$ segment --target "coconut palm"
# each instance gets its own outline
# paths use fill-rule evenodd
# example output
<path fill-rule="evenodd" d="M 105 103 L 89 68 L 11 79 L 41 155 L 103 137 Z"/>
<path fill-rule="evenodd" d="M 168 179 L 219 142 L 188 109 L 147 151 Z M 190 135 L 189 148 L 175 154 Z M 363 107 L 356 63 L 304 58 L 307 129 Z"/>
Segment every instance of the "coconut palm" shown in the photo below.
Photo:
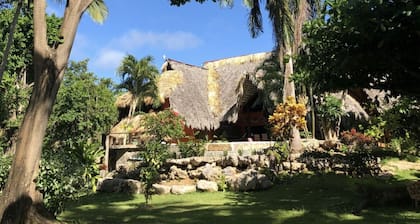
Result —
<path fill-rule="evenodd" d="M 151 56 L 147 56 L 139 60 L 138 60 L 132 55 L 127 55 L 122 61 L 118 69 L 118 75 L 122 77 L 122 83 L 118 87 L 122 89 L 126 89 L 131 95 L 129 101 L 130 108 L 129 111 L 129 117 L 131 118 L 134 114 L 136 110 L 137 106 L 142 106 L 144 99 L 150 98 L 155 99 L 157 94 L 156 78 L 159 73 L 157 68 L 152 64 L 153 59 Z"/>
<path fill-rule="evenodd" d="M 294 69 L 293 59 L 302 43 L 302 27 L 304 22 L 309 18 L 310 14 L 311 5 L 318 5 L 318 1 L 308 0 L 266 0 L 265 6 L 272 24 L 274 37 L 276 42 L 276 47 L 280 65 L 282 71 L 284 76 L 283 95 L 283 101 L 290 96 L 295 97 L 295 86 L 292 77 Z M 244 4 L 250 9 L 248 19 L 249 29 L 252 37 L 257 37 L 263 30 L 261 10 L 261 4 L 260 0 L 243 0 Z M 302 148 L 300 142 L 300 136 L 297 129 L 293 129 L 291 134 L 292 136 L 292 141 L 291 145 L 293 150 L 299 150 Z"/>

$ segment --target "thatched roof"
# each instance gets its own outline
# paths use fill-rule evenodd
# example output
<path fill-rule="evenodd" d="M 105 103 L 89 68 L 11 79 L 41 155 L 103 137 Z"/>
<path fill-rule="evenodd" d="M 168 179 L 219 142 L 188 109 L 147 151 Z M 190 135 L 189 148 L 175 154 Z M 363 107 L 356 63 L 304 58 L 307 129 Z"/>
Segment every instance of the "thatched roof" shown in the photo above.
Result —
<path fill-rule="evenodd" d="M 340 92 L 330 94 L 337 98 L 343 100 L 343 108 L 346 113 L 350 114 L 354 114 L 355 118 L 360 119 L 368 120 L 369 119 L 369 115 L 356 99 L 346 93 L 345 92 L 344 96 L 342 91 Z"/>
<path fill-rule="evenodd" d="M 145 115 L 138 115 L 131 118 L 125 118 L 123 119 L 111 129 L 110 133 L 112 134 L 131 133 L 143 133 L 145 130 L 143 123 L 143 116 Z"/>
<path fill-rule="evenodd" d="M 129 107 L 133 99 L 133 94 L 131 92 L 127 92 L 118 96 L 115 103 L 115 106 L 119 108 L 124 108 Z"/>
<path fill-rule="evenodd" d="M 125 108 L 130 107 L 131 102 L 133 102 L 134 98 L 133 94 L 130 92 L 126 92 L 118 96 L 115 102 L 115 106 L 118 108 Z M 154 100 L 153 97 L 149 96 L 147 96 L 143 98 L 143 103 L 146 105 L 153 105 Z"/>
<path fill-rule="evenodd" d="M 221 121 L 236 122 L 238 118 L 238 113 L 241 106 L 246 103 L 249 97 L 255 93 L 257 89 L 249 79 L 249 76 L 255 75 L 257 69 L 262 63 L 266 59 L 271 56 L 271 53 L 261 53 L 207 62 L 202 67 L 190 65 L 177 61 L 168 58 L 162 68 L 162 77 L 169 76 L 175 74 L 182 74 L 182 81 L 175 85 L 171 85 L 171 91 L 166 91 L 166 89 L 158 89 L 161 94 L 170 99 L 171 108 L 176 111 L 184 117 L 187 125 L 193 128 L 204 130 L 218 129 Z M 158 84 L 159 86 L 165 84 Z"/>

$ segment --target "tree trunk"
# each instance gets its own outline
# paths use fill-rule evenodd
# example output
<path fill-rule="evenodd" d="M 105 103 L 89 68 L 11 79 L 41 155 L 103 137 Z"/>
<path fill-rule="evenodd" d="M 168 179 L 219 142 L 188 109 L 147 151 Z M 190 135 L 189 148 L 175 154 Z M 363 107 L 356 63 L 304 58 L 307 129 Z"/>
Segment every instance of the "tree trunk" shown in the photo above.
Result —
<path fill-rule="evenodd" d="M 4 51 L 2 59 L 0 66 L 0 83 L 2 80 L 2 78 L 5 71 L 11 46 L 13 43 L 13 38 L 15 30 L 17 24 L 21 9 L 23 5 L 23 0 L 19 0 L 17 4 L 16 9 L 11 26 L 9 32 L 7 42 Z"/>
<path fill-rule="evenodd" d="M 285 50 L 285 54 L 288 58 L 288 60 L 285 64 L 284 69 L 284 76 L 283 97 L 283 102 L 286 102 L 287 97 L 291 96 L 295 98 L 296 97 L 295 92 L 295 87 L 294 82 L 292 79 L 293 69 L 292 48 L 288 45 Z M 291 134 L 291 144 L 290 142 L 291 150 L 294 154 L 295 153 L 301 152 L 303 148 L 301 142 L 301 140 L 299 130 L 295 127 L 293 127 L 290 134 Z M 282 61 L 280 61 L 280 63 L 285 63 Z M 278 58 L 282 58 L 284 57 L 280 57 Z"/>
<path fill-rule="evenodd" d="M 312 138 L 315 139 L 316 139 L 316 120 L 314 98 L 313 93 L 313 89 L 311 85 L 309 88 L 309 94 L 311 110 L 311 124 Z"/>
<path fill-rule="evenodd" d="M 18 134 L 17 146 L 11 170 L 9 176 L 2 198 L 2 204 L 0 208 L 0 212 L 4 211 L 2 218 L 2 223 L 23 223 L 36 214 L 42 204 L 42 195 L 36 189 L 36 178 L 38 174 L 39 167 L 39 163 L 41 156 L 42 145 L 48 122 L 61 80 L 59 81 L 52 79 L 50 73 L 56 69 L 52 68 L 52 64 L 44 68 L 43 72 L 36 81 L 28 108 Z M 58 74 L 53 75 L 58 77 Z"/>
<path fill-rule="evenodd" d="M 60 33 L 63 38 L 64 42 L 54 48 L 49 47 L 47 41 L 47 27 L 45 11 L 46 7 L 46 0 L 38 0 L 33 3 L 34 16 L 33 14 L 34 26 L 34 54 L 33 58 L 35 83 L 29 104 L 18 134 L 17 146 L 7 183 L 0 201 L 0 211 L 1 223 L 51 223 L 55 221 L 43 208 L 42 195 L 36 190 L 36 179 L 38 175 L 43 140 L 56 96 L 64 75 L 64 70 L 67 64 L 79 22 L 82 14 L 93 0 L 79 0 L 67 1 L 66 8 Z"/>

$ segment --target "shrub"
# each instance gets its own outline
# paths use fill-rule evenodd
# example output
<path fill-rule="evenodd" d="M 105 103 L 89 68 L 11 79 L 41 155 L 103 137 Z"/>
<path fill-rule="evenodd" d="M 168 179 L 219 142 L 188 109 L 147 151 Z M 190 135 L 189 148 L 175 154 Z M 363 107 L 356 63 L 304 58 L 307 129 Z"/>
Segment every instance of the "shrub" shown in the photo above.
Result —
<path fill-rule="evenodd" d="M 144 194 L 146 202 L 146 205 L 149 204 L 152 197 L 152 185 L 159 180 L 159 172 L 164 162 L 169 157 L 168 146 L 168 141 L 180 138 L 184 136 L 183 127 L 183 119 L 170 110 L 166 110 L 155 114 L 147 114 L 145 118 L 145 126 L 146 132 L 151 138 L 145 145 L 145 151 L 140 152 L 140 156 L 143 160 L 143 166 L 140 172 L 140 178 L 145 184 Z"/>
<path fill-rule="evenodd" d="M 204 153 L 204 141 L 200 140 L 189 140 L 191 141 L 183 142 L 179 142 L 178 145 L 181 157 L 182 158 L 184 158 L 196 156 L 202 156 Z"/>
<path fill-rule="evenodd" d="M 63 211 L 65 202 L 68 200 L 76 199 L 81 196 L 88 194 L 96 189 L 96 184 L 99 177 L 99 168 L 96 161 L 103 153 L 103 151 L 99 149 L 98 145 L 88 143 L 77 147 L 74 149 L 57 149 L 59 150 L 47 149 L 43 150 L 39 176 L 37 182 L 37 187 L 43 195 L 46 208 L 52 213 L 56 215 L 62 211 Z"/>
<path fill-rule="evenodd" d="M 327 140 L 337 140 L 338 130 L 341 122 L 341 118 L 345 113 L 342 107 L 342 101 L 339 99 L 331 95 L 326 95 L 325 97 L 321 98 L 321 102 L 316 107 L 317 114 L 320 119 L 321 124 L 324 137 Z"/>
<path fill-rule="evenodd" d="M 351 146 L 352 149 L 355 149 L 356 147 L 368 145 L 373 143 L 374 142 L 372 138 L 362 133 L 356 131 L 354 128 L 349 131 L 343 131 L 341 134 L 341 142 L 344 144 Z"/>

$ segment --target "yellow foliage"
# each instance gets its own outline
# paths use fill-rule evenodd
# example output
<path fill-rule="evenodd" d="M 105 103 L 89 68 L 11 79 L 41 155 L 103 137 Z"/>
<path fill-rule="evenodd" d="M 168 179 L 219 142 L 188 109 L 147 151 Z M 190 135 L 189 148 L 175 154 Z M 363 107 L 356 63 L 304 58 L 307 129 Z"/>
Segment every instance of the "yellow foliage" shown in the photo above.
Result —
<path fill-rule="evenodd" d="M 292 128 L 295 127 L 300 130 L 304 129 L 306 126 L 306 122 L 305 117 L 307 113 L 306 109 L 305 104 L 301 103 L 297 103 L 294 97 L 288 96 L 285 103 L 281 103 L 277 105 L 275 110 L 272 115 L 270 115 L 268 120 L 272 127 L 272 135 L 276 137 L 284 139 L 288 139 L 290 136 Z"/>

